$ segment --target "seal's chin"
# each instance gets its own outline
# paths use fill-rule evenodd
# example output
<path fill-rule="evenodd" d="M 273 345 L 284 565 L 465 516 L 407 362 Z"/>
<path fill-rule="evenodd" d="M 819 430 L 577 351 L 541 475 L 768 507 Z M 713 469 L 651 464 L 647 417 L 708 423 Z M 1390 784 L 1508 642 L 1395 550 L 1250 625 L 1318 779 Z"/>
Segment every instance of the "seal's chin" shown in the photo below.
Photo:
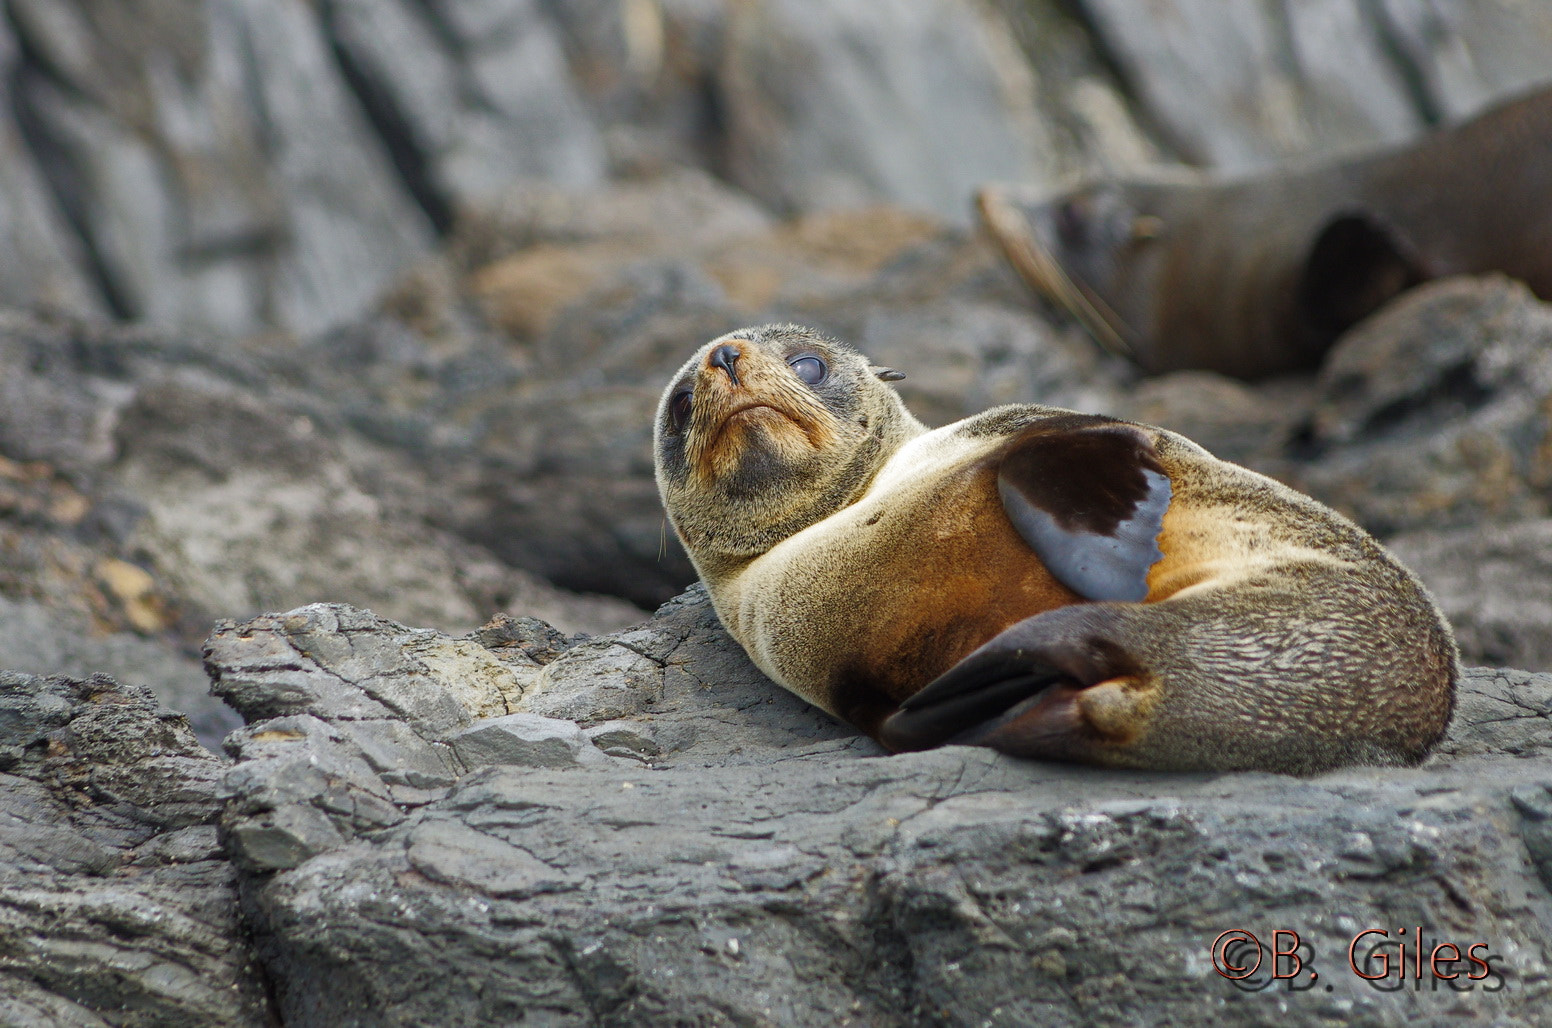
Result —
<path fill-rule="evenodd" d="M 697 470 L 705 480 L 731 482 L 760 476 L 779 477 L 780 468 L 797 464 L 812 456 L 816 449 L 812 431 L 799 420 L 787 412 L 766 404 L 749 404 L 732 410 L 712 429 L 696 463 Z"/>

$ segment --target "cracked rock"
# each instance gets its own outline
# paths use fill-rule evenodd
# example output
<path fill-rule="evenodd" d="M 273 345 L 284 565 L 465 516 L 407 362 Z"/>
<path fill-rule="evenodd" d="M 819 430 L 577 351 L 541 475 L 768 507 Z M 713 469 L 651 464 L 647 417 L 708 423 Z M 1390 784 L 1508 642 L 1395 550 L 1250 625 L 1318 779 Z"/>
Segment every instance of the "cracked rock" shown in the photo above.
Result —
<path fill-rule="evenodd" d="M 535 714 L 519 713 L 484 720 L 452 737 L 450 745 L 460 761 L 469 769 L 492 765 L 554 768 L 607 762 L 605 755 L 575 723 Z"/>
<path fill-rule="evenodd" d="M 199 745 L 183 717 L 158 705 L 146 690 L 120 685 L 104 676 L 81 679 L 0 673 L 0 1023 L 20 1025 L 125 1026 L 129 1028 L 220 1026 L 259 1028 L 273 1023 L 257 963 L 239 916 L 236 872 L 215 836 L 223 762 Z"/>

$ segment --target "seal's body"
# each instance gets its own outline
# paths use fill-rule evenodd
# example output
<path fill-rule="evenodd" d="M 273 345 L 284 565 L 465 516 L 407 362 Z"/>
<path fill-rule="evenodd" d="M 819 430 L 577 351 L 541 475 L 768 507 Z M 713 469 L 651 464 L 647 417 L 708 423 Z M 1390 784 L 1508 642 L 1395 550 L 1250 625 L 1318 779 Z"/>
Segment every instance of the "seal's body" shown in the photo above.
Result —
<path fill-rule="evenodd" d="M 1414 763 L 1445 730 L 1458 669 L 1449 629 L 1417 581 L 1359 528 L 1314 501 L 1160 429 L 1042 406 L 1006 406 L 931 432 L 918 423 L 858 353 L 803 329 L 779 326 L 733 333 L 702 348 L 665 393 L 657 426 L 658 478 L 668 512 L 730 633 L 774 680 L 898 750 L 967 741 L 1026 756 L 1150 768 L 1249 768 L 1305 773 L 1352 762 Z"/>
<path fill-rule="evenodd" d="M 1202 367 L 1249 379 L 1314 366 L 1340 333 L 1407 288 L 1444 275 L 1500 271 L 1523 280 L 1544 300 L 1552 295 L 1552 89 L 1543 89 L 1405 146 L 1313 169 L 1281 171 L 1222 182 L 1098 181 L 1054 198 L 1021 198 L 1017 190 L 987 186 L 978 197 L 980 216 L 1019 273 L 1035 288 L 1078 316 L 1101 341 L 1128 353 L 1150 372 Z"/>

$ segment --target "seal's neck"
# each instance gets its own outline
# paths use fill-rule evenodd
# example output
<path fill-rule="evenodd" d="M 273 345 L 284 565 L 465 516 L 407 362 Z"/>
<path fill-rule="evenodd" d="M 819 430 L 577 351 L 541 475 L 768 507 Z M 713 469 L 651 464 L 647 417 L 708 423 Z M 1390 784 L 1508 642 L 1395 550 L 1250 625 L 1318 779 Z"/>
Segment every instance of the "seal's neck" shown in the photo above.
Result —
<path fill-rule="evenodd" d="M 882 469 L 906 443 L 929 430 L 896 400 L 898 407 L 861 444 L 847 462 L 808 490 L 792 490 L 776 497 L 765 493 L 742 502 L 726 496 L 718 509 L 736 510 L 741 506 L 749 507 L 749 516 L 727 518 L 717 526 L 711 538 L 696 538 L 695 525 L 676 526 L 687 538 L 683 539 L 701 578 L 712 591 L 782 541 L 859 501 L 867 492 Z"/>

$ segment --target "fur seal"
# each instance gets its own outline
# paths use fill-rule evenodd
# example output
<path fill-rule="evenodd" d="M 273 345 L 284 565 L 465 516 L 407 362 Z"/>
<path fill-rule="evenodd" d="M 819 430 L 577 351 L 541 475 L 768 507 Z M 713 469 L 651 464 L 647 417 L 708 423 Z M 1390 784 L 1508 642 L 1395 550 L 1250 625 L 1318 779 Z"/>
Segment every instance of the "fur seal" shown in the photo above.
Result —
<path fill-rule="evenodd" d="M 1304 495 L 1210 454 L 1178 434 L 1139 424 L 1039 405 L 1004 406 L 929 432 L 886 382 L 903 376 L 814 331 L 779 324 L 737 331 L 706 344 L 675 375 L 662 397 L 655 423 L 656 473 L 665 508 L 728 631 L 773 680 L 899 751 L 956 743 L 985 745 L 1011 754 L 1136 768 L 1268 770 L 1303 774 L 1351 763 L 1413 764 L 1442 736 L 1452 709 L 1458 662 L 1451 631 L 1419 582 L 1358 526 Z"/>
<path fill-rule="evenodd" d="M 1283 171 L 1217 183 L 1169 181 L 1097 181 L 1043 202 L 1019 196 L 1016 190 L 987 186 L 976 197 L 981 219 L 1020 275 L 1039 292 L 1075 315 L 1104 345 L 1130 355 L 1150 373 L 1198 367 L 1248 379 L 1314 367 L 1339 334 L 1406 288 L 1445 275 L 1499 270 L 1522 280 L 1543 299 L 1552 299 L 1552 91 L 1543 89 L 1401 147 L 1307 171 Z"/>

